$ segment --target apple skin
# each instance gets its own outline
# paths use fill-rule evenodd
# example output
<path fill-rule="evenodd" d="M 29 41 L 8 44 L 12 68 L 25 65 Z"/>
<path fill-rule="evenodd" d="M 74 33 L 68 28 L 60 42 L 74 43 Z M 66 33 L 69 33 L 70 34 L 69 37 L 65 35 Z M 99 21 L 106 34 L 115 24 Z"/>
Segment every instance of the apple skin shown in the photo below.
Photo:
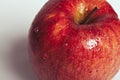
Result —
<path fill-rule="evenodd" d="M 101 2 L 101 4 L 98 4 L 99 0 L 96 0 L 95 2 L 91 0 L 91 3 L 87 2 L 87 0 L 49 0 L 39 12 L 34 20 L 30 29 L 29 36 L 29 37 L 30 59 L 36 72 L 40 78 L 40 80 L 111 80 L 118 70 L 119 70 L 120 66 L 120 22 L 117 15 L 110 5 L 105 1 Z M 88 23 L 79 24 L 79 23 L 84 16 L 96 6 L 99 8 L 91 18 L 90 22 Z M 87 7 L 86 12 L 85 14 L 83 10 L 79 16 L 79 10 L 81 11 L 85 5 L 86 9 Z M 79 6 L 78 8 L 78 5 L 82 5 L 81 7 Z M 92 4 L 94 5 L 89 5 Z"/>

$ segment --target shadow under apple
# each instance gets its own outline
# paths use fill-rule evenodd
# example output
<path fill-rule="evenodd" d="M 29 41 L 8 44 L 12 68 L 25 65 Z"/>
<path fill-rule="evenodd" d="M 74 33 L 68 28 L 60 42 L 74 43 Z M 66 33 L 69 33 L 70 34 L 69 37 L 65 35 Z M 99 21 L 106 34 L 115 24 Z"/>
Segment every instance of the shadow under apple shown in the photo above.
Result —
<path fill-rule="evenodd" d="M 26 43 L 28 43 L 26 38 L 20 38 L 15 40 L 13 41 L 15 42 L 12 42 L 10 55 L 9 58 L 10 59 L 9 63 L 11 66 L 11 70 L 13 71 L 19 76 L 23 79 L 26 80 L 39 80 L 34 71 L 31 64 L 29 59 L 28 48 L 28 44 Z"/>

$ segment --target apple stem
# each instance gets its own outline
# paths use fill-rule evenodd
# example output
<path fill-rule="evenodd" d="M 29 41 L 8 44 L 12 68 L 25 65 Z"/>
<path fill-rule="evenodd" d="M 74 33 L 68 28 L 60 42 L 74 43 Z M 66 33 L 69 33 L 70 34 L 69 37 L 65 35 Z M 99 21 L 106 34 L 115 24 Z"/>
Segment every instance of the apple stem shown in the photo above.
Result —
<path fill-rule="evenodd" d="M 91 20 L 91 16 L 99 9 L 96 7 L 89 13 L 88 14 L 80 23 L 81 24 L 86 24 L 90 22 Z"/>

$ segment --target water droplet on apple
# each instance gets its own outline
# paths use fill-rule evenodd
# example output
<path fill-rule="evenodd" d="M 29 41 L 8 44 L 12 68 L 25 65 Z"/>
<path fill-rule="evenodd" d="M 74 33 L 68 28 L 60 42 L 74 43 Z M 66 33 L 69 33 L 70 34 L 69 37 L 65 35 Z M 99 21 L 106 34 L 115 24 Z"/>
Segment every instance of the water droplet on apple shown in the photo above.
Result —
<path fill-rule="evenodd" d="M 39 32 L 39 28 L 37 27 L 34 29 L 35 33 Z"/>
<path fill-rule="evenodd" d="M 85 8 L 85 11 L 88 11 L 88 8 Z"/>
<path fill-rule="evenodd" d="M 65 46 L 68 46 L 68 43 L 65 43 Z"/>

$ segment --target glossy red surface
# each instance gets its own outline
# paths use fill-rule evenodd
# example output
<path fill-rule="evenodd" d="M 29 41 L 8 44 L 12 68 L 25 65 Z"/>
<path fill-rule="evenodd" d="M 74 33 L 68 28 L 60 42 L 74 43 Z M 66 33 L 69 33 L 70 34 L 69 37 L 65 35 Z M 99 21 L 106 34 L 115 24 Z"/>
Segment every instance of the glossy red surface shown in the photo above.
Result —
<path fill-rule="evenodd" d="M 88 24 L 77 24 L 74 20 L 76 13 L 76 9 L 81 2 L 83 0 L 50 0 L 41 10 L 36 17 L 31 27 L 30 32 L 29 38 L 30 48 L 30 54 L 31 60 L 36 71 L 40 78 L 40 80 L 110 80 L 115 74 L 118 70 L 120 66 L 120 35 L 119 37 L 120 31 L 120 22 L 116 14 L 112 8 L 107 2 L 103 2 L 99 5 L 97 6 L 98 10 L 94 15 L 91 20 L 93 20 Z M 89 12 L 93 6 L 89 6 L 88 11 Z M 85 3 L 87 4 L 82 4 L 85 6 L 89 3 Z"/>

